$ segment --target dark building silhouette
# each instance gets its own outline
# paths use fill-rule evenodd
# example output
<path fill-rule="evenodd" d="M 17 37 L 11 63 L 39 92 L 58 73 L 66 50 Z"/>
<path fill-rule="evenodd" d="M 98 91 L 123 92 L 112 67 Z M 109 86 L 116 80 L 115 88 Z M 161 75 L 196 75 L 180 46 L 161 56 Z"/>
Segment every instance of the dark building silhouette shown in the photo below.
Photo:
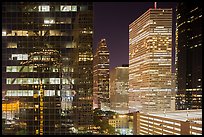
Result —
<path fill-rule="evenodd" d="M 177 39 L 176 37 L 177 49 L 177 57 L 176 61 L 177 67 L 176 71 L 177 75 L 177 79 L 178 89 L 176 99 L 176 109 L 201 109 L 202 107 L 202 26 L 201 28 L 202 22 L 202 10 L 201 3 L 197 2 L 180 2 L 182 3 L 178 3 L 176 12 L 177 14 L 177 29 L 176 33 Z"/>

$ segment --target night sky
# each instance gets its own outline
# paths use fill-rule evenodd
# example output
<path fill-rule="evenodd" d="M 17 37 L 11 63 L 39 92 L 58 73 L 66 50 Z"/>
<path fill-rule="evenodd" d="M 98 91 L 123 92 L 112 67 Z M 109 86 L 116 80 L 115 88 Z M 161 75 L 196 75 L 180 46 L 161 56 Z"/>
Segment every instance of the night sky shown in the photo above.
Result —
<path fill-rule="evenodd" d="M 100 39 L 105 38 L 107 43 L 108 48 L 110 53 L 110 69 L 111 69 L 117 66 L 121 66 L 123 64 L 128 64 L 129 62 L 128 58 L 129 50 L 129 24 L 130 24 L 150 8 L 154 8 L 154 2 L 97 2 L 94 5 L 94 46 L 93 44 L 94 54 L 96 49 L 97 45 L 100 40 Z M 157 8 L 173 8 L 173 22 L 174 26 L 172 30 L 175 31 L 175 25 L 176 13 L 175 15 L 176 7 L 177 2 L 157 2 Z"/>

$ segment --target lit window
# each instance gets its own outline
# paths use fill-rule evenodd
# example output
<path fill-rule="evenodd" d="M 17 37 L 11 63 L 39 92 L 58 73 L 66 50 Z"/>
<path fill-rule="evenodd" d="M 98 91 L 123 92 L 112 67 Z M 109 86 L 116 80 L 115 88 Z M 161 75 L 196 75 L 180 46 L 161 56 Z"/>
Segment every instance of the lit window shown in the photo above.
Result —
<path fill-rule="evenodd" d="M 60 7 L 60 11 L 64 12 L 69 11 L 77 11 L 77 6 L 75 5 L 72 6 L 68 5 L 61 5 Z"/>
<path fill-rule="evenodd" d="M 61 36 L 63 33 L 57 30 L 50 30 L 50 36 Z M 65 33 L 64 35 L 66 35 Z"/>
<path fill-rule="evenodd" d="M 12 70 L 11 66 L 7 66 L 6 68 L 6 72 L 12 72 Z"/>
<path fill-rule="evenodd" d="M 7 66 L 6 72 L 19 72 L 18 66 Z"/>
<path fill-rule="evenodd" d="M 23 94 L 22 90 L 18 90 L 18 96 L 23 96 Z"/>
<path fill-rule="evenodd" d="M 33 90 L 28 90 L 28 96 L 33 96 Z"/>
<path fill-rule="evenodd" d="M 71 11 L 77 11 L 77 6 L 71 6 Z"/>
<path fill-rule="evenodd" d="M 6 31 L 2 31 L 2 36 L 6 36 Z"/>
<path fill-rule="evenodd" d="M 80 6 L 80 11 L 84 11 L 88 10 L 88 6 Z"/>
<path fill-rule="evenodd" d="M 54 24 L 55 22 L 55 20 L 53 19 L 45 19 L 44 22 L 44 24 Z"/>
<path fill-rule="evenodd" d="M 65 17 L 60 17 L 60 20 L 59 18 L 57 22 L 56 20 L 57 23 L 62 24 L 71 24 L 72 20 L 71 18 Z"/>
<path fill-rule="evenodd" d="M 28 72 L 33 72 L 33 66 L 28 66 L 29 68 Z"/>
<path fill-rule="evenodd" d="M 39 6 L 38 8 L 40 12 L 49 12 L 50 10 L 50 6 L 48 5 L 42 5 L 44 6 Z"/>
<path fill-rule="evenodd" d="M 71 6 L 65 5 L 61 5 L 60 7 L 60 11 L 71 11 Z"/>
<path fill-rule="evenodd" d="M 38 78 L 33 78 L 33 84 L 40 84 L 40 82 Z"/>
<path fill-rule="evenodd" d="M 68 79 L 62 79 L 62 84 L 68 84 Z"/>
<path fill-rule="evenodd" d="M 74 84 L 74 79 L 70 80 L 72 81 L 72 84 Z"/>
<path fill-rule="evenodd" d="M 13 59 L 11 60 L 28 60 L 28 54 L 12 54 L 11 58 Z"/>
<path fill-rule="evenodd" d="M 8 43 L 7 48 L 17 48 L 17 43 Z"/>
<path fill-rule="evenodd" d="M 26 82 L 24 83 L 29 84 L 33 84 L 34 82 L 33 83 L 33 78 L 28 78 Z"/>
<path fill-rule="evenodd" d="M 50 78 L 50 84 L 60 84 L 60 78 Z"/>
<path fill-rule="evenodd" d="M 58 96 L 60 96 L 60 90 L 58 90 L 57 93 Z"/>
<path fill-rule="evenodd" d="M 55 90 L 45 90 L 44 92 L 44 96 L 55 96 Z"/>
<path fill-rule="evenodd" d="M 94 32 L 92 31 L 81 31 L 82 33 L 87 34 L 92 34 Z"/>
<path fill-rule="evenodd" d="M 28 60 L 28 54 L 22 54 L 22 60 Z"/>
<path fill-rule="evenodd" d="M 48 20 L 44 20 L 44 24 L 49 24 L 51 22 Z"/>
<path fill-rule="evenodd" d="M 11 84 L 12 80 L 12 78 L 7 78 L 6 80 L 6 84 Z"/>
<path fill-rule="evenodd" d="M 27 78 L 17 78 L 14 82 L 13 84 L 27 84 L 27 80 L 26 82 Z"/>

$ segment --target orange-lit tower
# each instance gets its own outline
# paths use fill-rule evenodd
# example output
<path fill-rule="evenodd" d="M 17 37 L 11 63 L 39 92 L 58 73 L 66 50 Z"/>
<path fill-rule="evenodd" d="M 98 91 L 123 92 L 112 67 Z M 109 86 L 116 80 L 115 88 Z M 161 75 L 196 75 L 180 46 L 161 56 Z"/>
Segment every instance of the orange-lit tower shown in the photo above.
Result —
<path fill-rule="evenodd" d="M 174 98 L 172 94 L 172 74 L 171 70 L 172 64 L 171 65 L 172 59 L 172 9 L 157 8 L 155 3 L 154 9 L 151 8 L 134 21 L 129 25 L 129 103 L 130 111 L 142 111 L 146 112 L 151 111 L 160 111 L 173 109 L 175 103 Z"/>

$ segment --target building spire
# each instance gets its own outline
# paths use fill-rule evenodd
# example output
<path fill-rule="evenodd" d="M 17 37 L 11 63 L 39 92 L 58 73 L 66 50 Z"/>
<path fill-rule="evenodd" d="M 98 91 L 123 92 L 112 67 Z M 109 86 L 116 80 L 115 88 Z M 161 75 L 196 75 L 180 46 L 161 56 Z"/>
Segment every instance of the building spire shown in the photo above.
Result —
<path fill-rule="evenodd" d="M 157 7 L 157 2 L 154 2 L 154 9 L 158 8 Z"/>

